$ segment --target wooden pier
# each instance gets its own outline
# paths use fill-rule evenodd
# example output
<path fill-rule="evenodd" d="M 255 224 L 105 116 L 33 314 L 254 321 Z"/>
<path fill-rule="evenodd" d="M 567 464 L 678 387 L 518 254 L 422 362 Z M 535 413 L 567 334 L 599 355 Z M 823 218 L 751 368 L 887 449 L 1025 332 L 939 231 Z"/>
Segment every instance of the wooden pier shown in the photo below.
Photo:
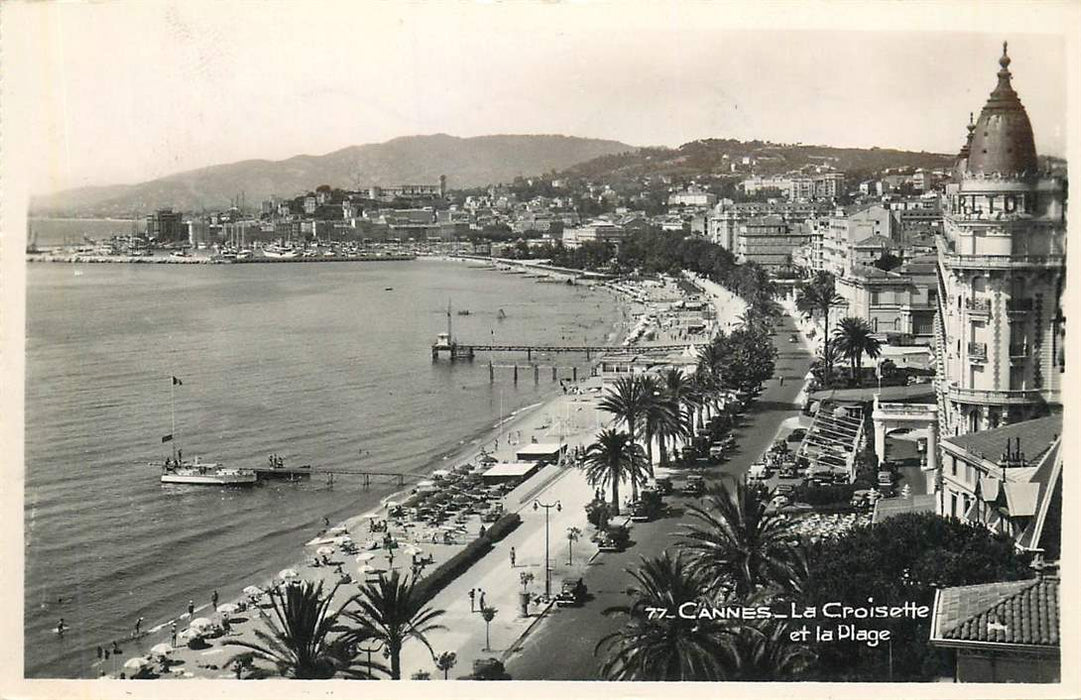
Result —
<path fill-rule="evenodd" d="M 685 350 L 687 344 L 671 345 L 634 346 L 612 345 L 536 345 L 520 343 L 490 344 L 474 344 L 457 342 L 445 343 L 438 341 L 431 346 L 433 360 L 437 360 L 444 352 L 452 361 L 463 359 L 472 360 L 477 352 L 525 352 L 530 361 L 533 353 L 584 353 L 589 360 L 594 354 L 613 353 L 671 352 Z"/>

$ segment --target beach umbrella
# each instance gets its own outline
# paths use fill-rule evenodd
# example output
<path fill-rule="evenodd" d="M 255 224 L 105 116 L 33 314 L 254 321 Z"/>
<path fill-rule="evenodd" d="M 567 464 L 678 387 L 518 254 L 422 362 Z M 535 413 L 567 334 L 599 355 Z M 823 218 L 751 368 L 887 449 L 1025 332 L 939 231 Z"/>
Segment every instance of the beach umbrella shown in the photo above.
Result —
<path fill-rule="evenodd" d="M 225 603 L 217 607 L 217 612 L 225 614 L 232 614 L 236 612 L 238 608 L 236 604 L 230 603 Z"/>
<path fill-rule="evenodd" d="M 419 547 L 413 544 L 409 544 L 403 548 L 404 552 L 409 555 L 420 554 L 423 550 Z"/>
<path fill-rule="evenodd" d="M 253 585 L 249 585 L 241 591 L 246 595 L 250 597 L 259 597 L 264 595 L 264 591 L 258 587 Z"/>
<path fill-rule="evenodd" d="M 141 670 L 151 663 L 149 660 L 143 657 L 134 657 L 129 659 L 124 663 L 123 668 L 130 670 Z"/>
<path fill-rule="evenodd" d="M 298 572 L 294 569 L 288 568 L 280 571 L 279 574 L 279 578 L 286 579 L 298 578 Z"/>
<path fill-rule="evenodd" d="M 359 562 L 369 561 L 377 555 L 371 552 L 365 552 L 358 555 L 355 560 Z"/>
<path fill-rule="evenodd" d="M 172 653 L 174 649 L 169 643 L 160 643 L 150 648 L 150 653 L 159 656 L 166 656 Z"/>
<path fill-rule="evenodd" d="M 334 548 L 329 546 L 322 546 L 317 549 L 316 552 L 319 555 L 324 556 L 328 556 L 335 553 Z"/>

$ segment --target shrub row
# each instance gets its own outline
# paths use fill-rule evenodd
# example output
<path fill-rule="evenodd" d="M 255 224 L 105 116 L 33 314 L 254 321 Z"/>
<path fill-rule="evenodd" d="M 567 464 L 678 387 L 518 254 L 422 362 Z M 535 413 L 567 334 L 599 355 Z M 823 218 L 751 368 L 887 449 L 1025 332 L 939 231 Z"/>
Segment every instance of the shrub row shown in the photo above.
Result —
<path fill-rule="evenodd" d="M 469 543 L 463 550 L 446 561 L 419 582 L 418 587 L 422 600 L 429 601 L 444 588 L 463 573 L 492 549 L 492 542 L 486 537 L 480 537 Z"/>
<path fill-rule="evenodd" d="M 486 531 L 484 536 L 492 543 L 498 542 L 504 538 L 521 524 L 521 516 L 517 513 L 506 513 L 493 523 L 490 528 Z"/>
<path fill-rule="evenodd" d="M 851 484 L 837 484 L 835 485 L 806 485 L 795 488 L 793 495 L 793 500 L 815 506 L 821 506 L 839 504 L 848 504 L 856 487 Z"/>
<path fill-rule="evenodd" d="M 493 548 L 493 543 L 501 540 L 521 524 L 521 517 L 516 513 L 507 513 L 489 527 L 484 535 L 472 541 L 461 551 L 436 568 L 432 573 L 424 577 L 418 585 L 423 600 L 428 601 L 487 554 Z"/>

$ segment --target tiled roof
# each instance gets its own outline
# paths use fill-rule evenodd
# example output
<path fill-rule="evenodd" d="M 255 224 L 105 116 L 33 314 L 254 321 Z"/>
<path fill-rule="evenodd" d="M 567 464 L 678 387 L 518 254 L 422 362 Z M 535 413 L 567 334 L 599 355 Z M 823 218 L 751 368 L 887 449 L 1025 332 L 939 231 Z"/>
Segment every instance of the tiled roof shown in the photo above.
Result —
<path fill-rule="evenodd" d="M 1007 441 L 1021 438 L 1021 449 L 1030 463 L 1035 462 L 1037 458 L 1051 446 L 1054 441 L 1062 432 L 1062 415 L 1054 415 L 1021 422 L 994 429 L 946 438 L 942 442 L 991 461 L 997 461 L 1007 449 Z"/>
<path fill-rule="evenodd" d="M 921 513 L 928 512 L 932 513 L 936 511 L 936 497 L 932 494 L 916 495 L 909 498 L 883 498 L 876 501 L 871 522 L 877 524 L 891 517 L 906 513 Z"/>
<path fill-rule="evenodd" d="M 1059 580 L 1051 578 L 1045 578 L 948 588 L 940 590 L 934 625 L 935 635 L 943 640 L 1016 644 L 1050 647 L 1060 645 Z"/>

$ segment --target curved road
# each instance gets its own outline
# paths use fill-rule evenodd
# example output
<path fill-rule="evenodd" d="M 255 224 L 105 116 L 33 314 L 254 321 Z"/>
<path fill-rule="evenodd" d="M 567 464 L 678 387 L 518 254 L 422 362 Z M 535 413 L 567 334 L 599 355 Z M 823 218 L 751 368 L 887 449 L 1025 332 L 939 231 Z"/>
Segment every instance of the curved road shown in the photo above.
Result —
<path fill-rule="evenodd" d="M 598 680 L 597 663 L 593 653 L 597 641 L 622 625 L 623 619 L 603 616 L 602 611 L 612 606 L 626 603 L 627 599 L 623 592 L 630 582 L 626 569 L 635 567 L 643 556 L 655 556 L 674 544 L 683 519 L 683 505 L 690 499 L 680 496 L 668 496 L 671 513 L 668 517 L 646 523 L 635 523 L 631 533 L 633 544 L 621 553 L 601 553 L 587 569 L 585 579 L 590 596 L 583 606 L 575 608 L 552 608 L 547 617 L 523 640 L 519 649 L 505 663 L 513 679 L 530 680 Z M 774 341 L 779 353 L 776 365 L 775 379 L 771 380 L 743 418 L 737 431 L 738 449 L 727 463 L 710 471 L 739 476 L 769 447 L 782 422 L 798 413 L 798 407 L 793 404 L 809 368 L 811 357 L 801 343 L 790 343 L 790 335 L 797 332 L 791 319 L 786 315 L 781 318 Z M 776 377 L 784 377 L 783 384 Z"/>

